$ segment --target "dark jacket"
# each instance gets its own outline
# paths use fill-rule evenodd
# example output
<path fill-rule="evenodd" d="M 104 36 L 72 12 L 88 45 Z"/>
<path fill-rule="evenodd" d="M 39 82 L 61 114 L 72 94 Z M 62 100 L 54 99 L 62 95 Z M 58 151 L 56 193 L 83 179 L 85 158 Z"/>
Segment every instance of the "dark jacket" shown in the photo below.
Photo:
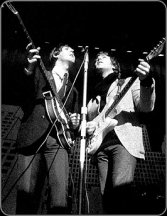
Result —
<path fill-rule="evenodd" d="M 34 94 L 30 102 L 30 108 L 25 111 L 24 112 L 24 117 L 23 117 L 21 125 L 19 129 L 17 140 L 17 150 L 22 153 L 25 154 L 31 154 L 35 153 L 38 148 L 45 139 L 52 125 L 48 117 L 45 106 L 44 98 L 42 93 L 46 91 L 50 90 L 50 86 L 48 83 L 48 81 L 38 67 L 37 67 L 34 74 L 32 75 L 33 77 L 34 83 L 33 89 L 34 87 Z M 67 101 L 65 107 L 67 111 L 72 113 L 76 112 L 77 114 L 78 110 L 78 94 L 77 89 L 73 88 Z M 65 97 L 66 97 L 70 89 L 71 85 L 72 85 L 70 81 L 68 81 L 67 86 L 67 88 Z M 50 74 L 50 72 L 47 73 Z"/>

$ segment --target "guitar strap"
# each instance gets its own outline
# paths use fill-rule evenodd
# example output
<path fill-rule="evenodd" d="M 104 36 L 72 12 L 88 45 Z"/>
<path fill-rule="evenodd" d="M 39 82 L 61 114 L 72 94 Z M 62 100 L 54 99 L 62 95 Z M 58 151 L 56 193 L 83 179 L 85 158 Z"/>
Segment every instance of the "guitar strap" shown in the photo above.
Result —
<path fill-rule="evenodd" d="M 52 71 L 46 71 L 49 78 L 49 80 L 54 88 L 53 91 L 56 92 L 57 92 L 57 88 L 55 82 L 54 83 L 54 78 L 51 72 Z"/>
<path fill-rule="evenodd" d="M 117 83 L 118 88 L 116 96 L 118 96 L 120 94 L 122 85 L 124 84 L 125 80 L 126 79 L 121 78 L 121 74 L 119 71 L 118 78 L 118 85 Z"/>

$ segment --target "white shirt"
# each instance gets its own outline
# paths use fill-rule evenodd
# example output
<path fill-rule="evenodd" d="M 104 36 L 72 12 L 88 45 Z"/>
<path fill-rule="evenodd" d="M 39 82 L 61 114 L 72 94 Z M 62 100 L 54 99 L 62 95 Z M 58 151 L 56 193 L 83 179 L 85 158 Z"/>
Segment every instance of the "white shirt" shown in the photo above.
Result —
<path fill-rule="evenodd" d="M 56 72 L 58 71 L 53 68 L 52 72 L 55 83 L 56 84 L 57 92 L 60 90 L 63 84 L 64 76 L 65 74 L 63 69 L 63 71 L 59 70 L 59 72 Z M 68 78 L 68 73 L 67 76 Z"/>

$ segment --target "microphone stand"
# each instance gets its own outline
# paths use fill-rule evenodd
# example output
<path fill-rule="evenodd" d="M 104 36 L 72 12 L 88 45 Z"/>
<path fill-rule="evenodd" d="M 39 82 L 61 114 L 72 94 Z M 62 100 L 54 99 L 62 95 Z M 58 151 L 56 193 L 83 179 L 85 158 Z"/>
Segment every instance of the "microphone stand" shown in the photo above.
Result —
<path fill-rule="evenodd" d="M 87 78 L 88 64 L 89 60 L 88 51 L 88 46 L 85 47 L 84 64 L 84 73 L 83 90 L 83 105 L 81 109 L 81 133 L 80 150 L 80 172 L 79 197 L 79 214 L 83 213 L 82 212 L 82 201 L 83 189 L 84 171 L 85 154 L 86 142 L 86 124 L 87 106 Z"/>

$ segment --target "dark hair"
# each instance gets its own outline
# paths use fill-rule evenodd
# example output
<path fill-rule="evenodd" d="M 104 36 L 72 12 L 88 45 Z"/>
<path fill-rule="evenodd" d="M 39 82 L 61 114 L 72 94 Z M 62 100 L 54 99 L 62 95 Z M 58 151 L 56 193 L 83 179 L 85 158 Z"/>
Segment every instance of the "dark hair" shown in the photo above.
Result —
<path fill-rule="evenodd" d="M 114 69 L 115 72 L 120 73 L 120 65 L 118 61 L 115 56 L 114 57 L 111 53 L 110 55 L 109 52 L 105 51 L 101 51 L 97 53 L 95 60 L 97 59 L 99 55 L 104 55 L 109 56 L 111 61 L 115 68 Z"/>
<path fill-rule="evenodd" d="M 62 50 L 63 47 L 69 47 L 69 45 L 67 44 L 59 44 L 58 46 L 53 48 L 51 51 L 49 56 L 50 64 L 53 65 L 57 59 L 57 58 L 54 57 L 59 54 Z"/>

